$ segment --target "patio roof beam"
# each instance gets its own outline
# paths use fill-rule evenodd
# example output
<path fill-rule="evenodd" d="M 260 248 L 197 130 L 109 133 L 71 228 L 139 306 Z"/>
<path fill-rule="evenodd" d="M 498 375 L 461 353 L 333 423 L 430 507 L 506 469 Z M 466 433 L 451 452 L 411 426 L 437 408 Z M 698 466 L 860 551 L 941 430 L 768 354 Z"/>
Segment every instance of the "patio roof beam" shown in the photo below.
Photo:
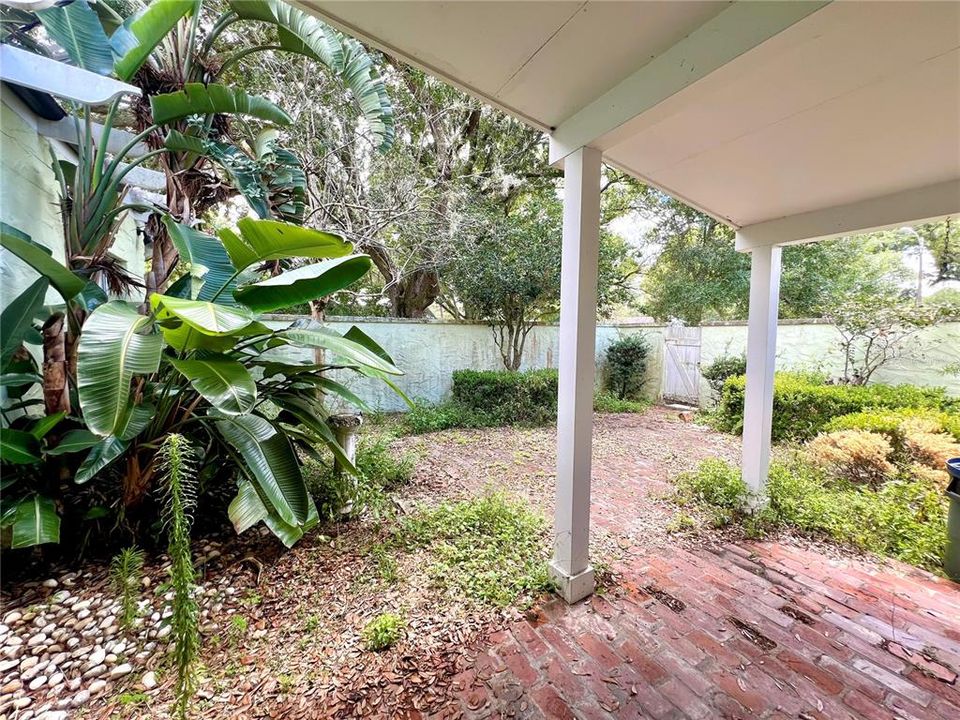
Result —
<path fill-rule="evenodd" d="M 589 561 L 589 535 L 591 492 L 592 436 L 600 206 L 601 152 L 590 148 L 581 148 L 566 158 L 564 170 L 564 200 L 562 241 L 557 458 L 555 522 L 555 551 L 549 570 L 566 602 L 574 603 L 591 594 L 594 589 L 594 573 Z"/>
<path fill-rule="evenodd" d="M 736 237 L 736 248 L 741 251 L 748 251 L 759 247 L 817 241 L 845 235 L 867 232 L 914 223 L 935 220 L 960 213 L 960 178 L 936 184 L 847 204 L 829 207 L 806 213 L 771 220 L 739 228 Z"/>
<path fill-rule="evenodd" d="M 549 157 L 550 164 L 556 163 L 581 146 L 591 146 L 606 150 L 635 133 L 641 115 L 658 104 L 816 11 L 830 3 L 821 0 L 806 2 L 746 2 L 742 0 L 733 4 L 579 111 L 559 125 L 551 135 Z"/>

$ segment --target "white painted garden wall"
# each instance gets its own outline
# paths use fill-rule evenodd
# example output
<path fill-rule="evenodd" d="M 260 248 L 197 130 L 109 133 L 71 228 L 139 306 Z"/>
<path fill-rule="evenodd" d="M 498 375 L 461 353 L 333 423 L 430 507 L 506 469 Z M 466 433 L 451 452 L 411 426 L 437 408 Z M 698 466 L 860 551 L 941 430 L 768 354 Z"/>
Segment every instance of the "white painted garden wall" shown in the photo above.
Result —
<path fill-rule="evenodd" d="M 450 397 L 452 371 L 460 368 L 502 370 L 503 366 L 491 332 L 486 326 L 443 321 L 366 318 L 331 318 L 327 325 L 341 333 L 356 325 L 390 352 L 397 364 L 406 374 L 398 380 L 399 386 L 412 398 L 435 403 Z M 921 334 L 917 342 L 925 348 L 922 358 L 901 362 L 878 374 L 877 381 L 944 386 L 953 394 L 960 395 L 960 378 L 943 374 L 941 369 L 951 363 L 960 362 L 960 323 L 950 323 Z M 829 324 L 785 322 L 781 324 L 778 345 L 778 369 L 817 369 L 836 375 L 842 367 L 842 358 L 836 347 L 836 330 Z M 662 375 L 665 327 L 660 325 L 598 325 L 596 343 L 598 363 L 602 362 L 603 352 L 612 341 L 625 335 L 641 333 L 647 336 L 652 348 L 645 392 L 651 398 L 658 397 Z M 702 332 L 701 364 L 705 365 L 726 352 L 740 354 L 746 347 L 746 325 L 704 325 Z M 524 369 L 557 367 L 558 328 L 552 325 L 536 326 L 530 333 L 524 353 Z M 381 383 L 363 378 L 343 379 L 373 407 L 386 411 L 405 410 L 403 402 Z M 312 363 L 312 351 L 302 351 L 298 358 Z M 704 382 L 700 398 L 709 399 L 709 390 Z M 281 325 L 281 316 L 273 316 L 270 325 Z"/>

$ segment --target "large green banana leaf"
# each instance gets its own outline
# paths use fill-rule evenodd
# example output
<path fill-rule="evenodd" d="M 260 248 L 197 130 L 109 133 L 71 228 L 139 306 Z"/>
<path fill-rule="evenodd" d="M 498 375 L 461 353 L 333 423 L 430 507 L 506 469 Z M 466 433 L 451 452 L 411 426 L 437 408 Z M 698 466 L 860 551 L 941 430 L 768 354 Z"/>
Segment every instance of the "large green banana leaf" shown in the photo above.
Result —
<path fill-rule="evenodd" d="M 176 222 L 169 216 L 164 216 L 163 221 L 180 256 L 180 262 L 188 265 L 190 274 L 199 284 L 199 290 L 195 293 L 191 293 L 191 299 L 210 300 L 219 293 L 216 299 L 219 304 L 233 305 L 233 291 L 237 285 L 236 271 L 222 243 L 217 237 L 203 233 L 187 226 Z"/>
<path fill-rule="evenodd" d="M 261 281 L 240 286 L 234 293 L 235 300 L 257 312 L 269 312 L 290 307 L 320 298 L 349 286 L 368 272 L 371 262 L 367 255 L 357 254 L 329 260 L 301 267 Z"/>
<path fill-rule="evenodd" d="M 288 328 L 279 332 L 279 336 L 290 340 L 296 344 L 308 347 L 323 348 L 345 359 L 349 364 L 373 368 L 390 375 L 401 375 L 402 373 L 393 363 L 386 360 L 362 345 L 339 334 L 327 328 L 312 320 L 298 320 Z"/>
<path fill-rule="evenodd" d="M 246 479 L 238 484 L 238 493 L 228 506 L 228 515 L 237 533 L 240 534 L 267 518 L 269 512 L 261 499 L 254 485 Z"/>
<path fill-rule="evenodd" d="M 240 455 L 245 462 L 245 469 L 267 502 L 287 525 L 301 525 L 307 521 L 309 514 L 309 496 L 303 480 L 297 458 L 286 436 L 275 428 L 264 418 L 254 415 L 235 416 L 217 420 L 216 426 L 223 437 Z"/>
<path fill-rule="evenodd" d="M 81 464 L 74 478 L 75 483 L 84 484 L 92 478 L 101 470 L 124 453 L 128 445 L 128 441 L 112 436 L 103 439 L 91 448 L 89 453 Z"/>
<path fill-rule="evenodd" d="M 370 128 L 370 132 L 379 140 L 379 149 L 384 152 L 392 146 L 395 136 L 395 128 L 392 105 L 383 82 L 366 51 L 360 42 L 352 38 L 343 38 L 343 44 L 345 57 L 343 70 L 340 74 L 342 81 L 353 93 Z"/>
<path fill-rule="evenodd" d="M 247 327 L 256 320 L 246 308 L 225 306 L 207 301 L 176 298 L 154 293 L 150 299 L 152 309 L 159 316 L 163 311 L 163 320 L 173 317 L 202 334 L 217 336 L 233 335 Z"/>
<path fill-rule="evenodd" d="M 170 363 L 189 380 L 194 389 L 218 410 L 227 415 L 239 415 L 249 412 L 253 407 L 257 398 L 257 386 L 249 372 L 241 363 L 223 356 L 214 356 L 201 359 L 170 359 Z"/>
<path fill-rule="evenodd" d="M 190 13 L 196 4 L 196 0 L 152 0 L 143 10 L 126 19 L 121 27 L 117 28 L 110 37 L 110 45 L 117 58 L 114 64 L 114 72 L 121 80 L 128 81 L 133 77 L 157 46 L 167 35 L 182 17 Z"/>
<path fill-rule="evenodd" d="M 239 234 L 227 228 L 220 231 L 219 236 L 235 268 L 241 270 L 263 261 L 296 258 L 329 259 L 349 255 L 353 249 L 351 244 L 338 235 L 273 220 L 244 218 L 237 223 Z"/>
<path fill-rule="evenodd" d="M 127 427 L 133 407 L 131 400 L 131 381 L 134 375 L 145 375 L 158 371 L 164 339 L 155 329 L 152 319 L 139 314 L 134 306 L 120 301 L 112 301 L 96 309 L 86 321 L 78 348 L 78 393 L 86 424 L 90 430 L 102 437 L 116 435 Z"/>
<path fill-rule="evenodd" d="M 47 455 L 61 455 L 86 450 L 101 442 L 101 438 L 95 434 L 85 429 L 77 429 L 67 433 L 56 446 L 46 451 Z"/>
<path fill-rule="evenodd" d="M 220 113 L 246 115 L 281 125 L 288 125 L 293 121 L 281 108 L 263 97 L 251 95 L 238 88 L 217 84 L 187 83 L 181 91 L 151 96 L 151 106 L 154 123 L 165 124 L 193 115 L 207 115 Z"/>
<path fill-rule="evenodd" d="M 246 308 L 224 305 L 205 301 L 184 299 L 154 293 L 151 297 L 151 305 L 166 342 L 176 350 L 199 349 L 220 352 L 228 350 L 236 344 L 238 334 L 269 332 L 268 328 L 257 322 Z"/>
<path fill-rule="evenodd" d="M 268 515 L 263 521 L 273 533 L 286 547 L 290 548 L 309 530 L 316 526 L 320 519 L 312 497 L 308 495 L 308 516 L 306 521 L 298 525 L 287 524 L 275 511 L 268 509 Z"/>
<path fill-rule="evenodd" d="M 279 417 L 280 421 L 292 426 L 299 426 L 297 430 L 292 427 L 286 428 L 289 434 L 294 435 L 300 430 L 305 430 L 309 438 L 307 445 L 314 445 L 319 441 L 327 445 L 336 459 L 344 469 L 353 474 L 357 473 L 355 466 L 346 455 L 326 421 L 326 411 L 312 392 L 292 390 L 273 394 L 269 397 L 273 403 L 283 411 Z"/>
<path fill-rule="evenodd" d="M 58 543 L 60 538 L 60 520 L 53 500 L 45 496 L 35 495 L 20 501 L 17 505 L 12 525 L 11 548 L 15 549 L 29 547 L 46 543 Z"/>
<path fill-rule="evenodd" d="M 32 322 L 42 307 L 49 282 L 46 277 L 40 277 L 14 299 L 10 303 L 0 314 L 0 369 L 4 369 L 24 340 L 28 333 L 32 328 Z"/>
<path fill-rule="evenodd" d="M 381 151 L 388 149 L 393 143 L 395 131 L 392 105 L 383 82 L 362 45 L 357 41 L 347 38 L 315 17 L 280 0 L 230 0 L 231 7 L 241 18 L 262 21 L 277 26 L 281 46 L 284 50 L 308 56 L 326 65 L 355 97 Z"/>
<path fill-rule="evenodd" d="M 53 286 L 67 302 L 83 290 L 87 281 L 72 272 L 52 257 L 49 249 L 35 243 L 24 233 L 0 221 L 0 246 L 8 250 L 28 264 L 42 276 L 47 278 Z"/>
<path fill-rule="evenodd" d="M 0 458 L 4 463 L 19 464 L 32 464 L 40 462 L 40 452 L 38 440 L 31 433 L 4 427 L 0 429 Z"/>
<path fill-rule="evenodd" d="M 101 75 L 110 75 L 113 69 L 113 57 L 107 36 L 96 12 L 88 5 L 87 0 L 74 0 L 69 4 L 50 7 L 36 12 L 37 17 L 43 25 L 49 37 L 62 47 L 74 65 Z"/>

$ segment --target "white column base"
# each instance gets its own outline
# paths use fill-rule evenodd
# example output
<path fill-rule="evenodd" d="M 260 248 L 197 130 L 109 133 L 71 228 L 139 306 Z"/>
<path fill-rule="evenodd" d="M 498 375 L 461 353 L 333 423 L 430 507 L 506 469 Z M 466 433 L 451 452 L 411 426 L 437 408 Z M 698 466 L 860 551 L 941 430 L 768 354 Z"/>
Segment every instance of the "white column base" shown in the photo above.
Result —
<path fill-rule="evenodd" d="M 595 588 L 595 574 L 593 568 L 589 566 L 581 572 L 573 576 L 568 575 L 552 561 L 549 565 L 549 574 L 551 578 L 557 585 L 557 593 L 569 604 L 579 602 L 593 593 Z"/>

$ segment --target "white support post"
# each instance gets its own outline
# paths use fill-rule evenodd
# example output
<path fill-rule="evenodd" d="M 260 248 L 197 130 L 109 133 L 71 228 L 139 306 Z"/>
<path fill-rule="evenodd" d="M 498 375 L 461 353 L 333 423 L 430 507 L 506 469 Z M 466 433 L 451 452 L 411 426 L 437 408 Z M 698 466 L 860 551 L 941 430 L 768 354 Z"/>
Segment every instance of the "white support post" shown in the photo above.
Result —
<path fill-rule="evenodd" d="M 591 148 L 580 148 L 566 157 L 564 165 L 564 199 L 561 298 L 555 532 L 555 550 L 550 570 L 562 596 L 570 604 L 591 595 L 594 588 L 594 572 L 589 563 L 589 534 L 593 403 L 595 368 L 595 349 L 600 200 L 601 152 Z"/>
<path fill-rule="evenodd" d="M 745 395 L 742 452 L 742 466 L 743 478 L 750 490 L 758 495 L 766 482 L 770 459 L 774 379 L 782 247 L 771 245 L 754 248 L 751 252 L 751 265 Z"/>

